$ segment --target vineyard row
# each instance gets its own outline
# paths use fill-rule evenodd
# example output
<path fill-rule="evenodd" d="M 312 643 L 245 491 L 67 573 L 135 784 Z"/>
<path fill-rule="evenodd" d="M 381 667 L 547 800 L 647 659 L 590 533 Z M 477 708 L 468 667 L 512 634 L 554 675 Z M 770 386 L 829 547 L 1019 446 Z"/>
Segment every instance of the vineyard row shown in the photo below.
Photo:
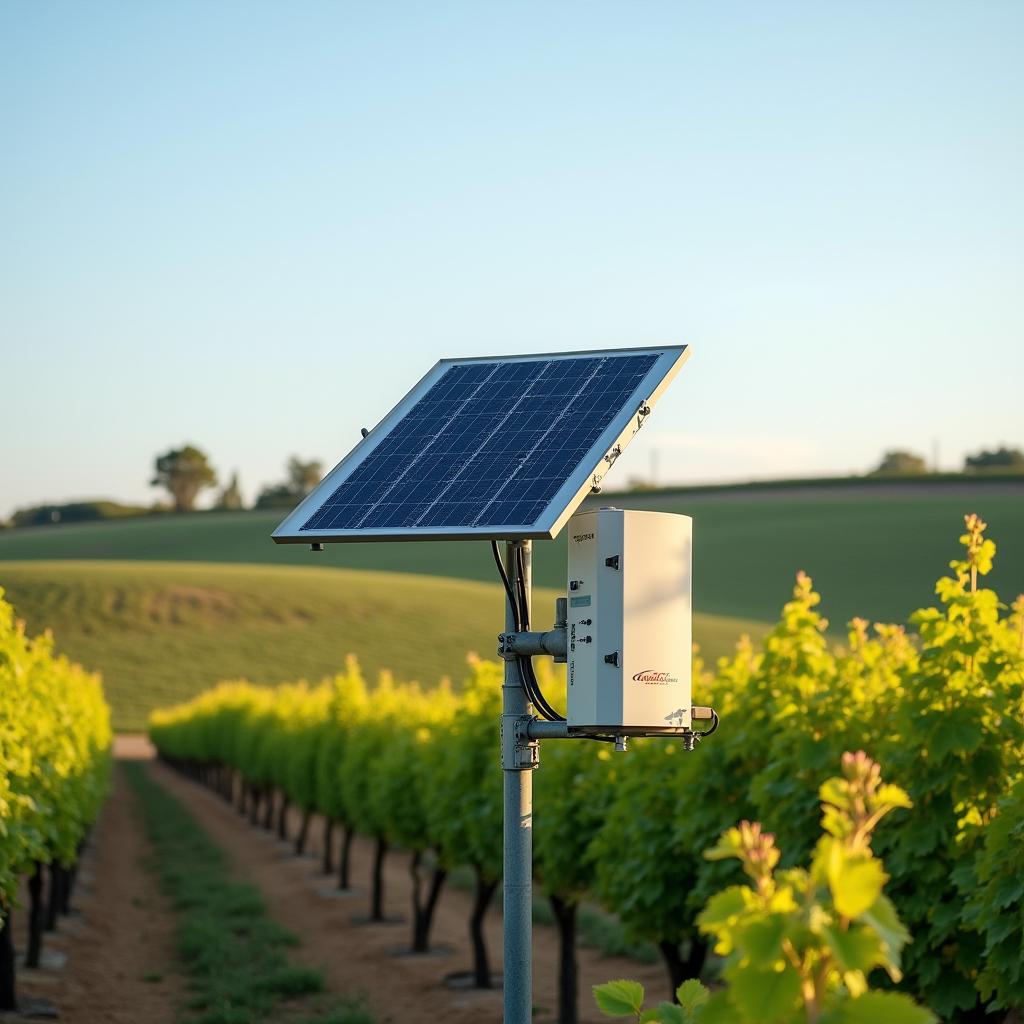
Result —
<path fill-rule="evenodd" d="M 28 879 L 29 933 L 24 964 L 30 968 L 39 967 L 43 934 L 56 928 L 60 914 L 67 914 L 77 861 L 89 828 L 96 817 L 108 787 L 111 738 L 110 715 L 99 678 L 54 653 L 50 634 L 29 638 L 0 591 L 0 1012 L 16 1009 L 15 958 L 10 916 L 23 879 Z M 49 875 L 49 893 L 44 905 L 45 876 Z"/>

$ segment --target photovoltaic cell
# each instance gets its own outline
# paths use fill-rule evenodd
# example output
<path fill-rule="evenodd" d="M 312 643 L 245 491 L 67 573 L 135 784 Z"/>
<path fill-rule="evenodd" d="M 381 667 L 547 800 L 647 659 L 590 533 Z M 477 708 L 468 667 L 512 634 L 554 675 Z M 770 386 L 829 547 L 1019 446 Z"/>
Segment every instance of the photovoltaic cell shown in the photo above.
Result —
<path fill-rule="evenodd" d="M 640 384 L 659 357 L 653 353 L 570 357 L 566 358 L 464 363 L 450 366 L 389 433 L 301 526 L 300 531 L 502 527 L 534 523 Z"/>

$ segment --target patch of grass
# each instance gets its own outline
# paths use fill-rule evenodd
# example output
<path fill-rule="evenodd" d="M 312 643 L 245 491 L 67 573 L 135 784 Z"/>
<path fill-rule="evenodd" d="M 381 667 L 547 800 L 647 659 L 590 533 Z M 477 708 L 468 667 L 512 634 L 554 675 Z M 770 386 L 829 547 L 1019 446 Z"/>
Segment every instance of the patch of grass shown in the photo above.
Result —
<path fill-rule="evenodd" d="M 185 1024 L 245 1024 L 266 1019 L 282 1009 L 282 1005 L 324 991 L 324 980 L 320 971 L 288 962 L 285 949 L 296 944 L 297 939 L 270 919 L 258 890 L 233 879 L 223 853 L 202 830 L 184 807 L 149 776 L 145 768 L 137 762 L 124 762 L 123 769 L 136 796 L 153 849 L 148 861 L 178 914 L 178 950 L 190 980 L 191 995 Z M 309 1019 L 309 1024 L 373 1024 L 370 1016 L 342 1018 L 354 1004 L 346 1004 Z M 145 980 L 160 980 L 157 974 Z"/>
<path fill-rule="evenodd" d="M 327 1015 L 314 1018 L 304 1018 L 296 1024 L 376 1024 L 375 1019 L 367 1008 L 362 1000 L 351 1000 L 343 1002 L 327 1013 Z"/>
<path fill-rule="evenodd" d="M 59 651 L 102 673 L 118 731 L 144 730 L 149 710 L 186 699 L 221 680 L 243 678 L 267 684 L 304 678 L 317 680 L 342 668 L 347 654 L 356 653 L 371 680 L 382 667 L 430 686 L 446 674 L 458 683 L 464 671 L 467 651 L 493 656 L 503 617 L 501 586 L 463 580 L 350 570 L 199 563 L 38 561 L 0 563 L 0 584 L 32 633 L 52 627 Z M 696 617 L 695 636 L 712 653 L 727 651 L 744 629 L 761 630 L 759 624 Z M 537 590 L 534 605 L 539 623 L 552 620 L 555 593 Z"/>

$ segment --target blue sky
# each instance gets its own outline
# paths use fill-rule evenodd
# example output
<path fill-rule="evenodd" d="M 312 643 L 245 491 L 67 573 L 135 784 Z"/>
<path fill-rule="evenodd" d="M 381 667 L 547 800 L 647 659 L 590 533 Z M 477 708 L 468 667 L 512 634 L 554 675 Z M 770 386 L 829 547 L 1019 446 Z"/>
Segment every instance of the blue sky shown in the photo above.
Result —
<path fill-rule="evenodd" d="M 237 468 L 247 493 L 280 477 L 290 452 L 334 462 L 441 356 L 690 342 L 694 355 L 615 474 L 693 481 L 868 470 L 886 446 L 910 447 L 956 468 L 967 450 L 1024 439 L 1024 3 L 490 3 L 6 2 L 0 20 L 0 515 L 27 503 L 92 496 L 153 501 L 148 483 L 154 454 L 189 440 L 205 448 L 224 475 Z"/>

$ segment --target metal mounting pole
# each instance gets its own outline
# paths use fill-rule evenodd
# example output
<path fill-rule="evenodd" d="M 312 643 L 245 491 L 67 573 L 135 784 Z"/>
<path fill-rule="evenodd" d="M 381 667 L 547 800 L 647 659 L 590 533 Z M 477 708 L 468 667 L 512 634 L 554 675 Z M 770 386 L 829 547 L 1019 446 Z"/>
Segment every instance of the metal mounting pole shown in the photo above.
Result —
<path fill-rule="evenodd" d="M 502 715 L 502 760 L 504 791 L 503 861 L 503 986 L 504 1024 L 531 1024 L 532 1010 L 531 948 L 532 944 L 532 768 L 536 766 L 536 743 L 529 740 L 527 728 L 530 719 L 528 699 L 520 681 L 516 660 L 505 660 Z M 517 549 L 522 550 L 524 570 L 523 579 L 528 611 L 531 593 L 531 570 L 532 548 L 530 541 L 506 542 L 506 570 L 514 591 L 518 578 Z M 505 631 L 513 632 L 516 628 L 513 610 L 506 599 Z"/>

